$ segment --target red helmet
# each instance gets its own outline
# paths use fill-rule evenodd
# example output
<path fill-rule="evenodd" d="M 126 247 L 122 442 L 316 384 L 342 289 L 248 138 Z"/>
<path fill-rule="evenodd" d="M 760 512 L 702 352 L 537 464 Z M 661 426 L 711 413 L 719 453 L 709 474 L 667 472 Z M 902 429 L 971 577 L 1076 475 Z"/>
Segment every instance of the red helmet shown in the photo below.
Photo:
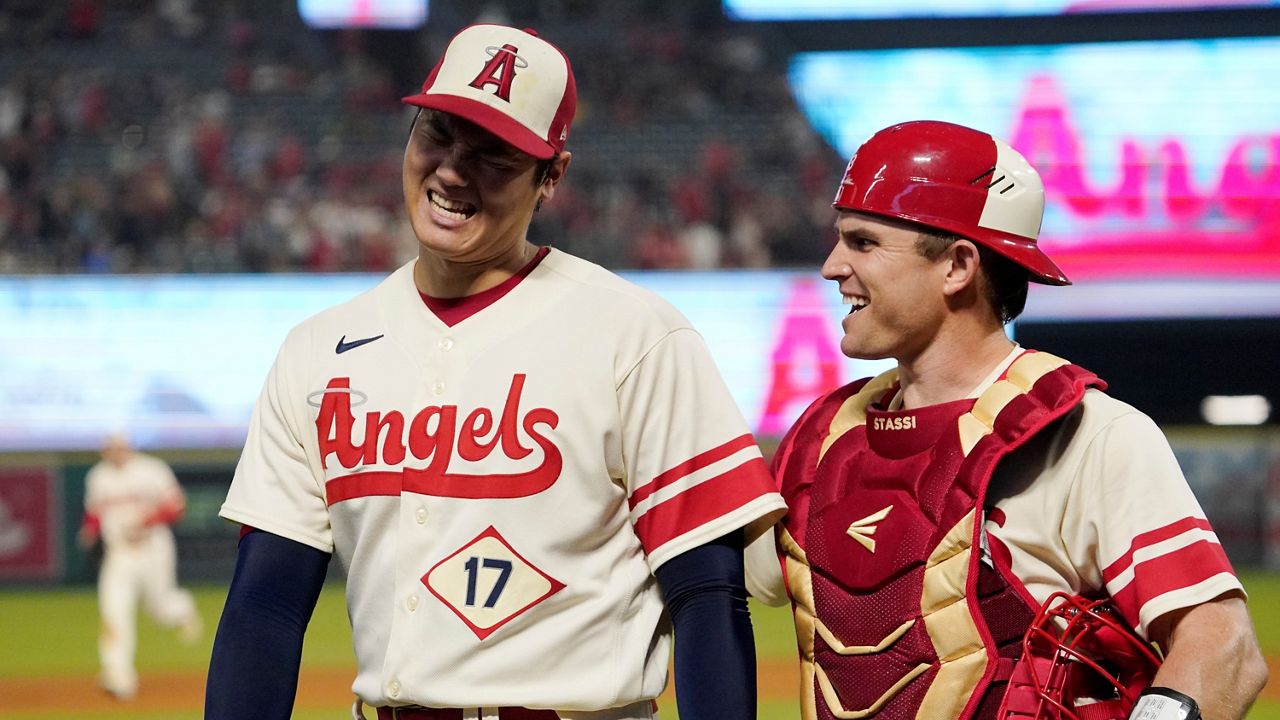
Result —
<path fill-rule="evenodd" d="M 1019 152 L 991 135 L 959 125 L 937 121 L 914 121 L 891 126 L 876 133 L 853 154 L 833 203 L 836 208 L 910 221 L 976 241 L 1028 270 L 1032 281 L 1055 285 L 1070 284 L 1064 273 L 1036 246 L 1044 208 L 1044 189 L 1039 175 Z"/>
<path fill-rule="evenodd" d="M 1058 592 L 1048 598 L 1023 640 L 1023 656 L 1017 662 L 997 716 L 1001 720 L 1125 720 L 1141 692 L 1149 687 L 1162 661 L 1154 648 L 1131 630 L 1107 600 L 1091 600 Z"/>

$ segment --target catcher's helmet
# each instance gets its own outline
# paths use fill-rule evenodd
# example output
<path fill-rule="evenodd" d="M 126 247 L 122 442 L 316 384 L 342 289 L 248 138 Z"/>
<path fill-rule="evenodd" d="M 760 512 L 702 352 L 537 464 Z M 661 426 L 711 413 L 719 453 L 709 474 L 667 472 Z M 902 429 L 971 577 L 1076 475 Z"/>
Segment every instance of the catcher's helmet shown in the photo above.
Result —
<path fill-rule="evenodd" d="M 973 240 L 1006 257 L 1028 271 L 1030 280 L 1051 285 L 1071 284 L 1063 272 L 1036 245 L 1045 205 L 1042 179 L 1021 154 L 1003 142 L 986 133 L 955 124 L 937 121 L 913 121 L 891 126 L 876 133 L 857 150 L 848 165 L 833 204 L 837 208 L 910 221 Z"/>
<path fill-rule="evenodd" d="M 1039 612 L 1023 641 L 1023 655 L 1016 665 L 997 716 L 1001 720 L 1124 720 L 1144 689 L 1149 687 L 1162 660 L 1154 648 L 1128 628 L 1108 601 L 1087 599 L 1059 592 L 1051 595 Z"/>

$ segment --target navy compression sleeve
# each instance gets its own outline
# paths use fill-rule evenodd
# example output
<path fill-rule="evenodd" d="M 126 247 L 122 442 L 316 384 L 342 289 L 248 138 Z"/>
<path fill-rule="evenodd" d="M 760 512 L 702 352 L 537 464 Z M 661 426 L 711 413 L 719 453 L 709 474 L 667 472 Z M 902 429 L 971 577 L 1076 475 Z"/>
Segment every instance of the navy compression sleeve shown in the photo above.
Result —
<path fill-rule="evenodd" d="M 756 664 L 752 630 L 746 598 L 743 563 L 743 532 L 739 530 L 679 555 L 663 564 L 656 572 L 675 631 L 674 665 L 678 711 L 682 720 L 754 720 L 756 716 Z"/>
<path fill-rule="evenodd" d="M 240 540 L 236 567 L 216 635 L 207 679 L 205 720 L 240 720 L 251 717 L 266 720 L 289 720 L 296 690 L 304 634 L 325 577 L 330 554 L 264 531 L 251 531 Z"/>

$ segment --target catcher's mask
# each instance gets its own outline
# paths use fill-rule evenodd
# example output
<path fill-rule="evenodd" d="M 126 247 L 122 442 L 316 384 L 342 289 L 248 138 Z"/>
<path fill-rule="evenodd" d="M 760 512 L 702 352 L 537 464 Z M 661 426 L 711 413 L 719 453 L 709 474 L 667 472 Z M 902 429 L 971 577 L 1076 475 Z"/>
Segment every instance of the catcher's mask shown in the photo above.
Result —
<path fill-rule="evenodd" d="M 1001 720 L 1125 720 L 1140 693 L 1150 685 L 1162 660 L 1156 650 L 1132 631 L 1107 600 L 1092 600 L 1059 592 L 1049 596 L 1023 640 L 1023 655 L 1016 665 L 997 716 Z"/>

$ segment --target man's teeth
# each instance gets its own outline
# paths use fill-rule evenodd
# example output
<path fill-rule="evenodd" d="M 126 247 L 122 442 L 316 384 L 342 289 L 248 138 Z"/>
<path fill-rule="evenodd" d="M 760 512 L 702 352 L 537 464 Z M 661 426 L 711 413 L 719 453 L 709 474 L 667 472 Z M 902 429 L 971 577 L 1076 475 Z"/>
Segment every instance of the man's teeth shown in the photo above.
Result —
<path fill-rule="evenodd" d="M 847 294 L 842 296 L 842 302 L 846 305 L 852 305 L 855 309 L 859 309 L 869 304 L 869 298 Z"/>
<path fill-rule="evenodd" d="M 429 198 L 432 205 L 440 214 L 450 218 L 460 220 L 468 218 L 475 213 L 475 207 L 467 203 L 446 199 L 433 191 L 429 193 Z"/>

